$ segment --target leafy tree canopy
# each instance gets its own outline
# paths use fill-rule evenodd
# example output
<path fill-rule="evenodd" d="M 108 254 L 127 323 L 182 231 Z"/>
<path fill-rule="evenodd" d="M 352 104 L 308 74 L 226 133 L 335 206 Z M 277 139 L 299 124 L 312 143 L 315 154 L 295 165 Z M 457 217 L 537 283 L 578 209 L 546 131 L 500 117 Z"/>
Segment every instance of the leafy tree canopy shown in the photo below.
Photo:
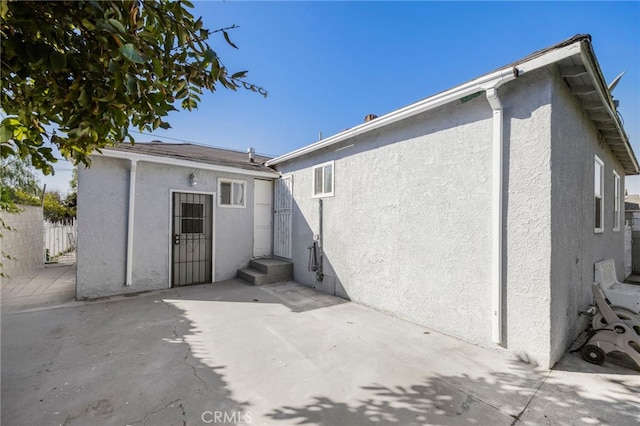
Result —
<path fill-rule="evenodd" d="M 0 174 L 0 211 L 4 211 L 17 212 L 18 210 L 13 203 L 39 205 L 40 187 L 40 183 L 28 158 L 23 160 L 17 157 L 0 159 L 0 165 L 2 170 Z"/>
<path fill-rule="evenodd" d="M 178 105 L 188 110 L 196 108 L 204 90 L 214 92 L 220 85 L 231 90 L 242 88 L 267 96 L 266 91 L 244 80 L 248 71 L 229 72 L 208 42 L 214 34 L 236 49 L 227 32 L 236 26 L 210 31 L 205 29 L 201 18 L 195 19 L 188 9 L 193 7 L 189 1 L 149 0 L 73 1 L 0 1 L 1 33 L 2 37 L 1 68 L 2 83 L 1 103 L 5 117 L 0 124 L 0 157 L 31 157 L 31 163 L 46 174 L 53 172 L 51 163 L 55 162 L 51 148 L 44 145 L 47 140 L 58 147 L 62 155 L 78 163 L 89 164 L 88 155 L 94 150 L 134 138 L 128 132 L 131 127 L 146 131 L 171 127 L 164 117 Z"/>

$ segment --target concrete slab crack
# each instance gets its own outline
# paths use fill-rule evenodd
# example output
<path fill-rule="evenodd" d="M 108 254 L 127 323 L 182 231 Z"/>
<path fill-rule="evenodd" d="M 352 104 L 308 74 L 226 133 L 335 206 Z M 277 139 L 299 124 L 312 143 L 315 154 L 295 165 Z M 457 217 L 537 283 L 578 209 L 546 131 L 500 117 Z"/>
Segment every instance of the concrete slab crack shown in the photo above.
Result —
<path fill-rule="evenodd" d="M 183 336 L 179 336 L 177 329 L 180 323 L 180 319 L 173 308 L 168 302 L 164 302 L 170 311 L 174 318 L 175 322 L 173 330 L 173 335 L 176 340 L 182 340 L 186 345 L 186 351 L 183 360 L 184 364 L 191 368 L 194 376 L 199 380 L 206 391 L 210 391 L 206 382 L 203 378 L 199 376 L 197 369 L 194 365 L 189 362 L 189 356 L 191 353 L 189 345 L 184 342 Z M 201 391 L 197 393 L 202 393 Z"/>
<path fill-rule="evenodd" d="M 184 402 L 181 402 L 179 405 L 182 411 L 183 421 L 183 426 L 187 426 L 186 412 L 184 408 Z"/>
<path fill-rule="evenodd" d="M 147 419 L 151 416 L 171 407 L 173 405 L 179 402 L 181 403 L 179 405 L 182 411 L 183 417 L 183 424 L 186 425 L 186 418 L 185 411 L 183 406 L 184 402 L 180 399 L 175 400 L 168 403 L 164 406 L 146 413 L 144 415 L 142 419 L 138 421 L 132 423 L 128 423 L 129 426 L 137 424 L 144 424 Z"/>
<path fill-rule="evenodd" d="M 209 389 L 205 380 L 199 376 L 196 367 L 190 363 L 189 364 L 188 358 L 190 354 L 190 349 L 188 346 L 183 360 L 185 364 L 186 365 L 190 367 L 193 372 L 194 376 L 201 382 L 204 388 L 208 393 Z M 200 393 L 202 392 L 197 392 Z"/>
<path fill-rule="evenodd" d="M 511 426 L 515 426 L 519 421 L 521 416 L 524 414 L 528 407 L 536 396 L 541 388 L 549 377 L 551 373 L 551 371 L 549 371 L 545 376 L 541 382 L 527 402 L 521 411 L 516 415 L 512 417 L 514 417 L 514 421 L 512 422 Z"/>

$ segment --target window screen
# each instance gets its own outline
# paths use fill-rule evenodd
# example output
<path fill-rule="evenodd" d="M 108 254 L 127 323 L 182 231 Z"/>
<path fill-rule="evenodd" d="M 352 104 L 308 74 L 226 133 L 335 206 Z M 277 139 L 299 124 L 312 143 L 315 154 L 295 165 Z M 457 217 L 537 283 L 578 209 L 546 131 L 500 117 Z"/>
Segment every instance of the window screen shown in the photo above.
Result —
<path fill-rule="evenodd" d="M 182 230 L 181 228 L 182 233 L 203 233 L 204 225 L 204 207 L 202 204 L 186 203 L 182 203 L 182 218 L 181 222 Z"/>

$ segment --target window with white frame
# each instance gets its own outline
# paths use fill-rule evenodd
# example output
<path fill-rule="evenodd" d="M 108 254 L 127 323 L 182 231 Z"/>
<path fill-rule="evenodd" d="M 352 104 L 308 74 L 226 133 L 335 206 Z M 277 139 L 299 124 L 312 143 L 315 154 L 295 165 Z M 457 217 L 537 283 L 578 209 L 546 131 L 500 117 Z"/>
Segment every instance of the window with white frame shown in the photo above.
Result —
<path fill-rule="evenodd" d="M 246 185 L 245 181 L 228 179 L 218 179 L 218 205 L 224 207 L 245 208 L 246 190 Z"/>
<path fill-rule="evenodd" d="M 613 209 L 614 216 L 613 221 L 613 231 L 619 231 L 620 229 L 621 218 L 620 217 L 620 196 L 621 182 L 620 177 L 615 171 L 613 172 L 614 178 L 614 186 L 613 191 L 614 189 L 613 202 L 614 202 Z"/>
<path fill-rule="evenodd" d="M 594 167 L 594 232 L 599 233 L 603 232 L 603 221 L 604 211 L 603 196 L 604 164 L 598 156 L 595 156 Z"/>
<path fill-rule="evenodd" d="M 334 161 L 329 162 L 318 165 L 313 168 L 313 197 L 325 197 L 334 195 Z"/>

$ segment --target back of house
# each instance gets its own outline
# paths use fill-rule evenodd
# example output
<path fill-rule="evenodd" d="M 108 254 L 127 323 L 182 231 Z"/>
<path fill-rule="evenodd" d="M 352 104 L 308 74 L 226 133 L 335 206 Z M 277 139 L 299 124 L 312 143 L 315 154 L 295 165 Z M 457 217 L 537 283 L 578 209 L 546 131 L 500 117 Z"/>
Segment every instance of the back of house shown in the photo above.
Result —
<path fill-rule="evenodd" d="M 622 201 L 625 175 L 638 173 L 638 165 L 595 57 L 589 36 L 576 36 L 491 73 L 267 162 L 279 171 L 292 189 L 292 256 L 295 280 L 483 346 L 500 345 L 525 360 L 551 367 L 585 326 L 587 318 L 578 315 L 592 303 L 593 263 L 613 257 L 619 270 L 623 271 Z M 309 268 L 314 249 L 323 255 L 315 268 Z"/>
<path fill-rule="evenodd" d="M 156 143 L 115 147 L 94 158 L 92 168 L 79 170 L 78 298 L 88 298 L 230 279 L 253 258 L 272 255 L 293 262 L 295 281 L 480 345 L 503 347 L 520 358 L 549 368 L 558 360 L 589 319 L 579 314 L 591 305 L 595 263 L 612 257 L 618 271 L 624 271 L 622 219 L 624 177 L 639 173 L 638 164 L 593 51 L 590 35 L 578 35 L 471 81 L 379 117 L 368 115 L 364 123 L 276 158 L 248 158 L 246 154 L 210 148 Z"/>

